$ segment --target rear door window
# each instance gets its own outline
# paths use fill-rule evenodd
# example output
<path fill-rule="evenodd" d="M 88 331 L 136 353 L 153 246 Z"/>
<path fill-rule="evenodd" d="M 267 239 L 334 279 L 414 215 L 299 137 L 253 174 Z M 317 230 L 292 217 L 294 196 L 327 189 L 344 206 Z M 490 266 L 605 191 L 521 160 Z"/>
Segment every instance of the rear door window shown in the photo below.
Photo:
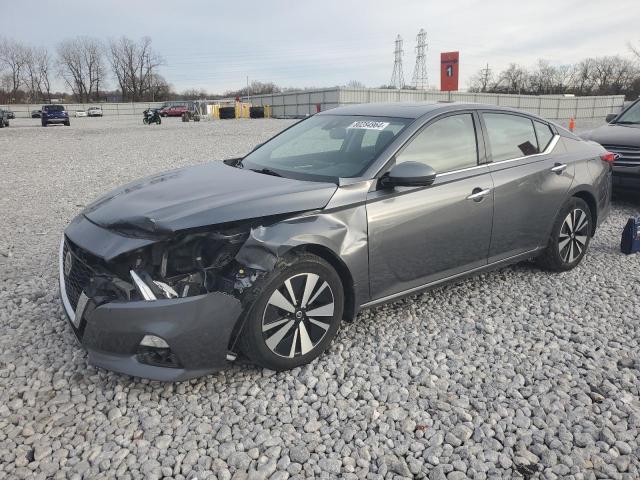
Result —
<path fill-rule="evenodd" d="M 532 119 L 523 116 L 500 113 L 483 113 L 483 117 L 487 131 L 490 148 L 493 162 L 514 159 L 540 153 Z"/>

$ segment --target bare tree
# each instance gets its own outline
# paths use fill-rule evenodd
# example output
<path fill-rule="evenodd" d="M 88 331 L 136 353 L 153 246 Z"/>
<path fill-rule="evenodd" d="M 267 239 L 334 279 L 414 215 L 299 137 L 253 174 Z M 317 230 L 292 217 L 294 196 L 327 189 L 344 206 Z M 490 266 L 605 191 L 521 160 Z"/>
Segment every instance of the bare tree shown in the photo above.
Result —
<path fill-rule="evenodd" d="M 88 102 L 99 97 L 100 86 L 104 86 L 105 70 L 102 44 L 99 40 L 88 37 L 78 37 L 65 40 L 57 46 L 59 72 L 79 102 Z"/>
<path fill-rule="evenodd" d="M 151 46 L 152 41 L 150 37 L 143 37 L 138 43 L 124 36 L 118 39 L 109 41 L 108 55 L 113 74 L 119 84 L 123 99 L 134 101 L 141 100 L 151 92 L 154 78 L 158 68 L 164 63 L 162 58 L 154 52 Z"/>
<path fill-rule="evenodd" d="M 26 89 L 27 96 L 30 102 L 36 102 L 41 99 L 51 102 L 51 90 L 50 67 L 51 63 L 49 54 L 46 48 L 42 47 L 33 47 L 26 50 L 26 61 L 23 74 L 23 82 Z"/>
<path fill-rule="evenodd" d="M 14 103 L 17 99 L 19 90 L 23 83 L 25 66 L 27 62 L 28 52 L 28 48 L 21 44 L 10 39 L 0 38 L 0 69 L 5 71 L 4 79 L 7 83 L 7 89 L 9 92 L 9 99 Z"/>
<path fill-rule="evenodd" d="M 512 62 L 506 70 L 501 73 L 496 86 L 496 90 L 506 93 L 521 93 L 527 91 L 527 77 L 528 77 L 526 69 Z"/>
<path fill-rule="evenodd" d="M 475 75 L 471 77 L 469 85 L 469 90 L 473 92 L 486 92 L 491 91 L 495 83 L 494 77 L 488 63 L 485 68 L 479 70 Z"/>

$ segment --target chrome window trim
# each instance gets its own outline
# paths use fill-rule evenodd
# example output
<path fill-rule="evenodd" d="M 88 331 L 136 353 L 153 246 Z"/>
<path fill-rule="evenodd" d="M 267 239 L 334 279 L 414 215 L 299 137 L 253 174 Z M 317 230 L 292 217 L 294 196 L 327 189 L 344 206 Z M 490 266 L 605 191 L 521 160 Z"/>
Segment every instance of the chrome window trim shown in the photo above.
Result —
<path fill-rule="evenodd" d="M 488 164 L 480 164 L 482 165 L 478 165 L 461 169 L 445 172 L 436 174 L 436 178 L 439 177 L 459 173 L 470 171 L 484 167 L 487 167 Z"/>
<path fill-rule="evenodd" d="M 555 134 L 547 147 L 544 151 L 540 153 L 527 156 L 518 157 L 511 159 L 504 160 L 496 162 L 491 162 L 487 164 L 491 165 L 499 165 L 507 163 L 521 160 L 526 159 L 533 158 L 552 153 L 560 138 L 560 135 Z"/>
<path fill-rule="evenodd" d="M 75 313 L 70 303 L 67 295 L 65 283 L 64 278 L 64 257 L 63 257 L 65 238 L 63 234 L 61 241 L 59 251 L 59 283 L 60 293 L 64 308 L 68 316 L 75 325 Z"/>

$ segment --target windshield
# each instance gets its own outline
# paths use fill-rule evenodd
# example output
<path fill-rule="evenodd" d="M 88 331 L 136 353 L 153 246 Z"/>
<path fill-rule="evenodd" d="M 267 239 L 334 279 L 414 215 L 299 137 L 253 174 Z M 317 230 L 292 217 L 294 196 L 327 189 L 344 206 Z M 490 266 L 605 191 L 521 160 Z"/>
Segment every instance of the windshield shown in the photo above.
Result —
<path fill-rule="evenodd" d="M 636 102 L 615 121 L 615 123 L 630 124 L 640 124 L 640 102 Z"/>
<path fill-rule="evenodd" d="M 58 111 L 64 111 L 64 107 L 61 105 L 47 105 L 49 106 L 45 106 L 44 109 L 45 110 L 49 112 Z"/>
<path fill-rule="evenodd" d="M 412 120 L 402 118 L 328 115 L 324 114 L 311 117 L 295 125 L 253 151 L 242 160 L 242 167 L 293 178 L 313 180 L 334 180 L 340 177 L 356 177 L 362 174 L 371 163 Z"/>

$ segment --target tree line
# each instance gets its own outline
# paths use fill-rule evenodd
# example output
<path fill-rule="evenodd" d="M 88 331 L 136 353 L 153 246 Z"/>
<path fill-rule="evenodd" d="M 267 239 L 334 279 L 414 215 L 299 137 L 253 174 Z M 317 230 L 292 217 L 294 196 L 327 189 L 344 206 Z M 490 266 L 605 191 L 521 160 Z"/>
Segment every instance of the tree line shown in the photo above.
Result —
<path fill-rule="evenodd" d="M 105 42 L 92 37 L 80 36 L 60 41 L 52 52 L 45 47 L 34 47 L 6 38 L 0 38 L 0 103 L 24 103 L 51 102 L 53 98 L 84 103 L 106 100 L 131 101 L 166 100 L 172 89 L 158 71 L 164 60 L 152 47 L 152 40 L 148 36 L 136 41 L 125 36 Z M 53 86 L 61 80 L 68 92 L 53 91 Z M 110 78 L 114 78 L 118 88 L 114 90 L 106 90 Z"/>
<path fill-rule="evenodd" d="M 544 60 L 540 60 L 530 68 L 514 63 L 495 75 L 488 64 L 474 75 L 469 81 L 469 91 L 476 92 L 541 95 L 550 94 L 573 94 L 582 96 L 599 95 L 624 95 L 628 99 L 636 99 L 640 94 L 640 49 L 629 46 L 633 55 L 630 59 L 619 55 L 587 58 L 575 64 L 555 66 Z"/>

